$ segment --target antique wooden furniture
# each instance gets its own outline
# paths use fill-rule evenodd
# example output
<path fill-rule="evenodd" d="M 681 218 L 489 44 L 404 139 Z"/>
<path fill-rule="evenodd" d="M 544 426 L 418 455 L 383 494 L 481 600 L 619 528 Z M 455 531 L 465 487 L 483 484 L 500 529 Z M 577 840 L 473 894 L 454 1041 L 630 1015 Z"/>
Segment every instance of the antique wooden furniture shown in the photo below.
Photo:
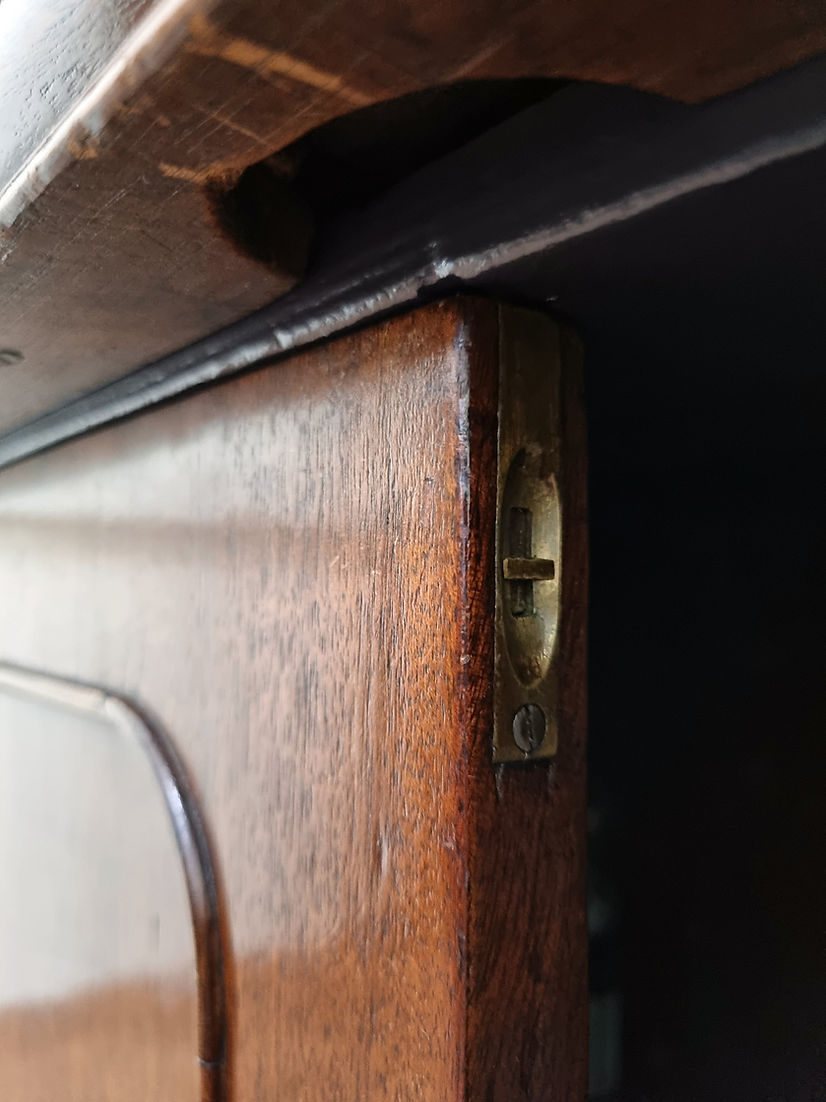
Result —
<path fill-rule="evenodd" d="M 0 135 L 0 348 L 7 350 L 0 429 L 6 430 L 242 317 L 291 288 L 323 241 L 325 209 L 362 201 L 364 188 L 385 171 L 391 135 L 421 129 L 435 136 L 399 158 L 399 175 L 448 150 L 544 93 L 535 87 L 508 101 L 504 90 L 459 114 L 460 125 L 440 138 L 453 112 L 450 88 L 464 97 L 476 82 L 545 78 L 547 95 L 560 80 L 611 83 L 694 103 L 728 92 L 811 56 L 826 47 L 826 30 L 820 1 L 626 0 L 609 8 L 594 2 L 548 8 L 544 2 L 489 4 L 377 2 L 267 4 L 257 0 L 112 0 L 33 5 L 26 0 L 4 0 L 0 18 L 0 69 L 5 118 Z M 332 119 L 365 112 L 364 131 L 383 135 L 367 169 L 368 184 L 353 184 L 359 163 L 321 164 L 319 181 L 307 181 L 300 168 L 312 151 L 300 139 Z M 443 86 L 448 92 L 381 122 L 369 114 L 372 106 Z M 329 140 L 337 155 L 356 142 L 351 132 Z"/>
<path fill-rule="evenodd" d="M 810 513 L 816 373 L 822 246 L 826 19 L 815 1 L 590 4 L 265 4 L 257 0 L 116 0 L 43 6 L 0 0 L 0 1097 L 16 1101 L 167 1099 L 581 1101 L 587 1093 L 586 832 L 591 831 L 592 1014 L 604 1074 L 592 1074 L 593 1097 L 752 1100 L 756 1089 L 806 1102 L 824 1076 L 813 1053 L 815 954 L 805 870 L 815 867 L 811 663 L 818 606 L 803 589 L 808 569 L 780 570 L 753 555 L 778 528 L 804 565 L 819 534 Z M 573 330 L 584 339 L 593 458 L 595 784 L 585 820 L 586 467 L 581 357 Z"/>
<path fill-rule="evenodd" d="M 226 988 L 210 986 L 206 1001 L 227 999 L 230 1045 L 206 1062 L 227 1058 L 226 1086 L 234 1098 L 534 1098 L 553 1084 L 557 1097 L 580 1098 L 585 1091 L 584 757 L 585 465 L 576 362 L 564 363 L 561 403 L 566 474 L 561 486 L 566 561 L 559 636 L 558 751 L 552 762 L 494 770 L 491 763 L 493 607 L 499 309 L 492 303 L 463 301 L 425 308 L 7 471 L 2 485 L 2 654 L 7 661 L 106 686 L 150 711 L 179 752 L 213 845 L 225 936 Z M 21 1097 L 113 1098 L 200 1097 L 181 1064 L 186 1041 L 196 1066 L 193 945 L 178 932 L 178 952 L 140 955 L 128 942 L 99 968 L 93 989 L 44 988 L 45 1007 L 7 1005 L 0 1016 L 0 1075 Z M 70 832 L 62 839 L 66 860 L 80 865 L 80 898 L 66 899 L 55 885 L 52 918 L 70 961 L 99 922 L 103 941 L 131 897 L 167 932 L 167 877 L 143 887 L 156 842 L 135 866 L 123 850 L 125 897 L 112 905 L 106 867 Z M 12 767 L 15 741 L 36 734 L 40 712 L 89 791 L 116 789 L 117 776 L 86 749 L 89 733 L 58 717 L 49 698 L 27 703 L 26 725 L 3 734 Z M 23 850 L 12 894 L 23 897 L 41 852 L 36 833 L 6 840 Z M 557 327 L 516 313 L 516 325 L 539 325 L 548 368 L 563 356 Z M 0 690 L 20 691 L 20 671 L 0 668 Z M 83 831 L 106 829 L 89 801 Z M 124 1014 L 137 1020 L 125 1039 Z"/>

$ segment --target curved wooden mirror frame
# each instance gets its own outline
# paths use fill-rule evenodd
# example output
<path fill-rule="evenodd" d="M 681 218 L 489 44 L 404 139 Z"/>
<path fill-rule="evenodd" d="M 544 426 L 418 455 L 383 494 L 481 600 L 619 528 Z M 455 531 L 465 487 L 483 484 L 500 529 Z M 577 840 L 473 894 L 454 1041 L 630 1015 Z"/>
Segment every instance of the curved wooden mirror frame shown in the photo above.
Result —
<path fill-rule="evenodd" d="M 198 1058 L 201 1070 L 201 1095 L 203 1102 L 224 1102 L 227 1096 L 228 1062 L 226 973 L 223 930 L 215 863 L 204 822 L 181 760 L 169 738 L 130 700 L 101 686 L 71 680 L 0 661 L 0 691 L 43 704 L 108 721 L 143 752 L 150 764 L 169 814 L 183 868 L 191 915 L 197 973 L 198 1029 Z"/>

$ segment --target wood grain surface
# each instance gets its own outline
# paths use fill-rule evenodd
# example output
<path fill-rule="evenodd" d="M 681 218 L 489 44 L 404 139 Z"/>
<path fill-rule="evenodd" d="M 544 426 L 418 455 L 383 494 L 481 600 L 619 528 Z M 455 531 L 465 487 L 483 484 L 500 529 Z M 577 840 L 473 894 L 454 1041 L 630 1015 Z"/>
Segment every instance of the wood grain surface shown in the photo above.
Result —
<path fill-rule="evenodd" d="M 493 521 L 498 317 L 496 304 L 463 301 L 435 306 L 346 337 L 38 457 L 0 475 L 0 656 L 110 685 L 145 704 L 173 736 L 193 782 L 217 853 L 231 950 L 231 1097 L 240 1099 L 499 1100 L 584 1097 L 586 981 L 584 907 L 584 458 L 575 379 L 569 397 L 572 487 L 567 491 L 570 600 L 562 633 L 567 671 L 560 756 L 554 766 L 495 774 L 490 763 Z M 16 1049 L 6 1046 L 0 1057 L 0 1080 Z"/>
<path fill-rule="evenodd" d="M 312 230 L 304 205 L 278 173 L 269 177 L 257 237 L 273 236 L 264 265 L 242 248 L 209 197 L 233 184 L 246 167 L 268 158 L 332 118 L 423 89 L 469 81 L 527 77 L 566 78 L 624 84 L 694 102 L 746 84 L 826 48 L 826 20 L 820 0 L 668 0 L 628 0 L 609 7 L 590 0 L 562 6 L 539 2 L 491 4 L 348 0 L 326 5 L 291 2 L 274 7 L 259 0 L 189 0 L 151 5 L 112 0 L 91 14 L 88 5 L 62 5 L 42 10 L 42 37 L 32 36 L 35 19 L 21 20 L 21 3 L 5 1 L 0 17 L 6 48 L 2 55 L 7 114 L 4 188 L 22 172 L 25 186 L 0 199 L 0 224 L 14 221 L 0 236 L 0 345 L 3 393 L 0 429 L 6 429 L 219 328 L 284 293 L 301 274 Z M 105 62 L 131 43 L 130 54 L 98 103 L 93 94 L 108 72 Z M 77 117 L 46 157 L 43 143 L 75 110 Z M 82 109 L 83 95 L 92 95 L 93 106 Z M 158 27 L 140 35 L 151 18 Z M 65 45 L 82 41 L 80 53 Z M 328 188 L 340 186 L 332 172 Z"/>

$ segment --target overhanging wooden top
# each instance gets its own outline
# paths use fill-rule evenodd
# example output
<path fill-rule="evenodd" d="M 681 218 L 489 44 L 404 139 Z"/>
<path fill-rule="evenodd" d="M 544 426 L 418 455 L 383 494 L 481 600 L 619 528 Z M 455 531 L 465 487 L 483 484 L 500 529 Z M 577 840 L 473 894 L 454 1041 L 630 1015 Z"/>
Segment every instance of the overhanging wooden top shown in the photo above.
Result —
<path fill-rule="evenodd" d="M 0 129 L 0 269 L 0 432 L 229 324 L 287 291 L 297 274 L 244 255 L 211 221 L 203 187 L 212 180 L 230 178 L 333 117 L 428 87 L 473 79 L 566 78 L 623 84 L 694 102 L 744 85 L 825 48 L 826 21 L 820 1 L 732 0 L 630 0 L 607 8 L 593 0 L 557 8 L 542 2 L 478 5 L 466 0 L 368 3 L 346 0 L 335 5 L 228 0 L 216 5 L 192 0 L 112 0 L 108 4 L 42 4 L 42 13 L 20 0 L 5 0 L 0 9 L 3 123 Z"/>

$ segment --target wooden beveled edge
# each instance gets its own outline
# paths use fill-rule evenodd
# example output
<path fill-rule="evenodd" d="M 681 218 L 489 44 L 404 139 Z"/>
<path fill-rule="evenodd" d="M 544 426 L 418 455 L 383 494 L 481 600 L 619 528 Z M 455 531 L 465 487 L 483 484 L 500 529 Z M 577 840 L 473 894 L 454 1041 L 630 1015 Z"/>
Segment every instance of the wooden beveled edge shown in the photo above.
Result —
<path fill-rule="evenodd" d="M 198 1058 L 201 1069 L 201 1102 L 225 1102 L 227 1095 L 228 1025 L 226 969 L 222 920 L 214 856 L 200 810 L 182 762 L 170 739 L 128 698 L 103 687 L 0 661 L 0 691 L 85 715 L 106 719 L 139 746 L 149 759 L 170 816 L 184 870 L 192 920 L 198 980 Z"/>
<path fill-rule="evenodd" d="M 66 103 L 64 113 L 56 117 L 51 128 L 35 151 L 19 164 L 7 180 L 0 180 L 0 232 L 11 227 L 20 215 L 75 157 L 73 146 L 91 135 L 97 136 L 120 104 L 146 80 L 169 56 L 186 34 L 187 21 L 210 7 L 214 0 L 156 0 L 117 44 L 97 75 L 72 103 Z M 64 38 L 74 44 L 78 38 L 88 39 L 89 30 L 81 23 L 73 24 L 71 16 L 63 30 Z M 43 105 L 38 100 L 38 109 L 42 111 Z"/>

